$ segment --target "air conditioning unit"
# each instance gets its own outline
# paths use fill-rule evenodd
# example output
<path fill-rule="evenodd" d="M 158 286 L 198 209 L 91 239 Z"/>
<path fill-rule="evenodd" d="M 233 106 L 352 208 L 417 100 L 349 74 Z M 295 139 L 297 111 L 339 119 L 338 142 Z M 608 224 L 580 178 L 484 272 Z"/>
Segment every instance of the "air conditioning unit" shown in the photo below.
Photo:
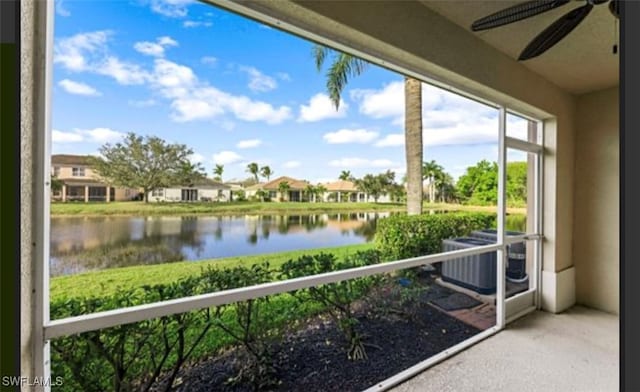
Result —
<path fill-rule="evenodd" d="M 455 258 L 442 262 L 441 273 L 443 281 L 455 284 L 459 286 L 467 288 L 482 294 L 492 294 L 496 292 L 497 259 L 496 252 L 493 251 L 475 255 Z M 489 245 L 493 242 L 480 238 L 463 237 L 459 238 L 443 240 L 443 251 L 446 252 L 472 248 Z"/>
<path fill-rule="evenodd" d="M 507 263 L 506 276 L 507 280 L 516 283 L 523 283 L 527 281 L 528 277 L 526 273 L 526 242 L 524 242 L 510 244 L 507 248 L 508 259 Z M 497 230 L 493 229 L 486 229 L 471 232 L 470 237 L 479 238 L 495 243 L 497 239 Z M 523 235 L 526 233 L 511 231 L 506 231 L 506 236 L 514 236 Z"/>

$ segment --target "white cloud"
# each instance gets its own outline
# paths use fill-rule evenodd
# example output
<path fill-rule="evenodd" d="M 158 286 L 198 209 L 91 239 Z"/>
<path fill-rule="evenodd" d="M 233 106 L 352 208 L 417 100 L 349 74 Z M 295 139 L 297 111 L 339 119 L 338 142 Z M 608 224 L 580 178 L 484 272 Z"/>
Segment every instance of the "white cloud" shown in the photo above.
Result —
<path fill-rule="evenodd" d="M 497 122 L 483 120 L 479 120 L 474 124 L 461 123 L 441 128 L 427 129 L 423 130 L 423 145 L 428 146 L 459 145 L 498 143 Z"/>
<path fill-rule="evenodd" d="M 202 26 L 207 27 L 213 26 L 212 22 L 204 21 L 196 21 L 188 20 L 183 22 L 183 27 L 188 28 L 194 28 Z"/>
<path fill-rule="evenodd" d="M 213 163 L 216 164 L 222 164 L 222 165 L 235 163 L 240 161 L 244 158 L 242 156 L 233 151 L 220 151 L 219 153 L 213 154 Z"/>
<path fill-rule="evenodd" d="M 164 47 L 159 44 L 146 41 L 141 42 L 134 43 L 134 49 L 139 52 L 146 55 L 160 57 L 164 56 Z"/>
<path fill-rule="evenodd" d="M 188 11 L 187 6 L 193 3 L 193 0 L 151 0 L 150 2 L 152 11 L 161 15 L 173 18 L 182 18 L 187 16 Z"/>
<path fill-rule="evenodd" d="M 189 158 L 192 164 L 195 164 L 204 162 L 204 156 L 198 153 L 193 153 Z"/>
<path fill-rule="evenodd" d="M 332 160 L 329 162 L 329 166 L 343 168 L 341 169 L 362 168 L 390 168 L 396 166 L 396 164 L 390 160 L 386 159 L 373 159 L 373 160 L 362 158 L 342 158 L 340 159 Z"/>
<path fill-rule="evenodd" d="M 292 161 L 288 161 L 282 164 L 282 167 L 287 169 L 291 169 L 296 168 L 301 166 L 301 162 L 293 160 Z"/>
<path fill-rule="evenodd" d="M 164 57 L 165 49 L 170 46 L 178 46 L 178 43 L 170 37 L 166 36 L 157 38 L 156 42 L 143 41 L 134 43 L 134 49 L 139 52 L 146 55 L 157 57 Z"/>
<path fill-rule="evenodd" d="M 138 65 L 124 62 L 123 62 L 116 57 L 111 56 L 106 58 L 104 62 L 99 65 L 95 70 L 96 73 L 111 77 L 116 80 L 119 84 L 126 85 L 137 85 L 144 84 L 149 79 L 150 75 Z"/>
<path fill-rule="evenodd" d="M 103 52 L 108 39 L 112 32 L 107 30 L 84 33 L 81 33 L 68 37 L 60 39 L 54 47 L 54 63 L 60 64 L 68 70 L 78 72 L 90 69 L 89 62 L 97 52 Z"/>
<path fill-rule="evenodd" d="M 284 81 L 290 81 L 292 80 L 291 76 L 287 73 L 283 72 L 280 72 L 275 75 L 280 79 Z"/>
<path fill-rule="evenodd" d="M 129 100 L 128 103 L 131 106 L 139 108 L 142 108 L 154 106 L 158 103 L 153 99 L 148 99 L 146 100 Z"/>
<path fill-rule="evenodd" d="M 365 129 L 357 129 L 353 130 L 349 129 L 340 129 L 339 131 L 327 133 L 323 135 L 323 139 L 330 144 L 339 144 L 354 143 L 365 144 L 370 142 L 377 138 L 378 133 L 373 131 L 369 131 Z"/>
<path fill-rule="evenodd" d="M 327 94 L 319 93 L 310 98 L 308 105 L 300 105 L 299 109 L 300 113 L 298 119 L 299 122 L 313 122 L 331 118 L 342 118 L 346 116 L 348 106 L 344 101 L 340 100 L 339 110 L 336 110 Z"/>
<path fill-rule="evenodd" d="M 84 83 L 78 82 L 73 81 L 68 79 L 64 79 L 58 83 L 65 91 L 71 94 L 81 95 L 86 96 L 98 96 L 103 95 L 94 88 Z"/>
<path fill-rule="evenodd" d="M 393 123 L 401 126 L 404 122 L 405 106 L 404 85 L 404 81 L 396 81 L 387 84 L 381 90 L 369 89 L 357 89 L 349 91 L 351 98 L 359 103 L 359 112 L 376 119 L 387 118 L 391 118 Z M 423 111 L 432 109 L 442 103 L 444 95 L 452 95 L 444 90 L 422 83 L 422 103 Z"/>
<path fill-rule="evenodd" d="M 355 89 L 350 91 L 351 99 L 359 103 L 359 112 L 376 119 L 388 117 L 396 118 L 404 116 L 405 105 L 404 102 L 404 83 L 399 81 L 390 83 L 385 86 L 381 90 L 365 89 Z"/>
<path fill-rule="evenodd" d="M 96 128 L 88 130 L 78 130 L 86 136 L 86 141 L 100 143 L 104 143 L 117 141 L 126 135 L 125 134 L 117 131 L 112 130 L 108 128 Z"/>
<path fill-rule="evenodd" d="M 75 143 L 79 142 L 94 143 L 101 143 L 99 144 L 118 141 L 123 138 L 126 134 L 107 128 L 96 128 L 87 130 L 79 129 L 74 129 L 73 131 L 67 132 L 56 130 L 52 130 L 52 142 L 57 143 Z"/>
<path fill-rule="evenodd" d="M 76 132 L 65 132 L 53 129 L 52 132 L 52 143 L 66 143 L 83 142 L 83 136 Z"/>
<path fill-rule="evenodd" d="M 250 79 L 248 86 L 251 91 L 256 92 L 265 92 L 273 90 L 277 87 L 277 82 L 272 77 L 265 75 L 260 71 L 253 67 L 248 67 L 244 66 L 239 68 L 240 70 L 247 73 Z"/>
<path fill-rule="evenodd" d="M 56 14 L 60 16 L 67 17 L 71 15 L 71 14 L 65 7 L 64 9 L 63 0 L 56 0 L 55 3 L 55 8 Z"/>
<path fill-rule="evenodd" d="M 497 142 L 497 111 L 494 109 L 453 93 L 427 84 L 422 84 L 422 100 L 423 142 L 425 146 L 448 145 L 479 144 Z M 359 112 L 375 119 L 389 118 L 393 124 L 400 125 L 404 124 L 404 84 L 401 80 L 387 84 L 379 90 L 351 90 L 351 97 L 359 103 Z M 374 144 L 379 147 L 394 146 L 400 146 L 404 144 L 404 136 L 400 134 L 390 134 Z"/>
<path fill-rule="evenodd" d="M 402 132 L 398 134 L 389 134 L 375 143 L 375 147 L 388 147 L 403 146 L 405 143 L 405 136 Z"/>
<path fill-rule="evenodd" d="M 168 36 L 162 36 L 157 39 L 158 44 L 159 44 L 166 47 L 167 46 L 178 46 L 178 42 Z"/>
<path fill-rule="evenodd" d="M 119 83 L 124 85 L 141 84 L 145 82 L 149 76 L 140 66 L 133 64 L 123 62 L 116 57 L 109 56 L 107 52 L 107 42 L 112 33 L 111 31 L 105 30 L 85 33 L 80 33 L 70 37 L 63 38 L 54 46 L 54 63 L 59 64 L 68 70 L 76 72 L 91 72 L 112 77 Z"/>
<path fill-rule="evenodd" d="M 236 146 L 237 148 L 241 149 L 254 148 L 260 146 L 263 142 L 259 139 L 251 139 L 247 140 L 243 140 L 238 142 Z"/>
<path fill-rule="evenodd" d="M 176 122 L 213 119 L 217 117 L 229 114 L 240 120 L 251 122 L 265 122 L 269 124 L 278 124 L 292 117 L 291 108 L 283 105 L 276 107 L 266 102 L 254 100 L 242 95 L 234 95 L 220 90 L 204 81 L 199 80 L 191 68 L 162 58 L 155 58 L 153 70 L 146 70 L 137 64 L 125 62 L 114 56 L 108 54 L 106 44 L 108 32 L 93 32 L 62 39 L 56 48 L 57 52 L 56 61 L 71 70 L 91 72 L 111 77 L 123 85 L 136 85 L 147 84 L 162 97 L 170 100 L 169 105 L 173 110 L 170 116 Z M 157 41 L 158 45 L 174 46 L 178 43 L 169 37 L 161 37 Z M 91 57 L 90 62 L 84 55 L 88 53 Z M 96 53 L 101 52 L 101 59 Z M 261 88 L 268 85 L 263 84 Z"/>
<path fill-rule="evenodd" d="M 218 60 L 216 57 L 210 56 L 205 56 L 201 58 L 201 62 L 204 64 L 210 65 L 212 66 L 216 65 Z"/>

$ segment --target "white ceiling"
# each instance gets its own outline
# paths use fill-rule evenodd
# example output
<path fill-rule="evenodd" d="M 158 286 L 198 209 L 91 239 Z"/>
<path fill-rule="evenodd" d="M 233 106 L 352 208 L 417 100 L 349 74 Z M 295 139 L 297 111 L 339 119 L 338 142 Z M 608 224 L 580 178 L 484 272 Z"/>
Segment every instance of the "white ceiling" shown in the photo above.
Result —
<path fill-rule="evenodd" d="M 553 47 L 538 57 L 522 62 L 524 66 L 539 74 L 566 91 L 576 94 L 580 94 L 615 86 L 619 84 L 619 56 L 612 53 L 613 44 L 617 38 L 617 24 L 606 3 L 594 7 L 590 14 L 567 36 Z M 575 1 L 548 12 L 517 22 L 481 32 L 473 32 L 469 29 L 473 21 L 497 11 L 524 2 L 501 0 L 490 1 L 466 0 L 446 0 L 442 1 L 420 0 L 424 5 L 464 28 L 484 41 L 512 58 L 516 59 L 531 40 L 557 19 L 573 9 L 584 5 L 586 1 Z"/>

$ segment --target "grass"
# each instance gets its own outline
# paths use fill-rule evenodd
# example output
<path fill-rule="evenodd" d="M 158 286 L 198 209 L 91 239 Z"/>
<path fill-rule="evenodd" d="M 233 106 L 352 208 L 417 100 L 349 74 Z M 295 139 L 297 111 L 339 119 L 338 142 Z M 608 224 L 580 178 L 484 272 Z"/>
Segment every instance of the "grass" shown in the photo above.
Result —
<path fill-rule="evenodd" d="M 234 257 L 196 261 L 185 261 L 152 265 L 144 265 L 109 269 L 65 276 L 53 277 L 50 282 L 50 297 L 52 301 L 74 298 L 100 296 L 107 296 L 121 290 L 133 289 L 148 284 L 159 284 L 168 283 L 189 276 L 200 273 L 201 269 L 211 265 L 220 268 L 242 265 L 247 267 L 267 260 L 273 267 L 277 267 L 289 260 L 297 258 L 303 255 L 312 255 L 324 252 L 331 252 L 339 259 L 354 252 L 374 248 L 374 243 L 360 244 L 329 248 L 321 248 L 290 251 L 267 254 Z"/>
<path fill-rule="evenodd" d="M 320 203 L 298 202 L 241 202 L 219 203 L 157 203 L 131 202 L 93 203 L 71 202 L 64 203 L 56 202 L 51 204 L 51 216 L 98 216 L 113 215 L 136 216 L 159 215 L 189 215 L 193 214 L 206 215 L 254 215 L 285 214 L 294 213 L 301 214 L 380 211 L 391 212 L 395 211 L 400 212 L 405 211 L 405 203 Z M 472 206 L 444 203 L 428 203 L 424 202 L 424 209 L 438 209 L 462 211 L 496 211 L 496 206 Z M 517 207 L 507 209 L 511 213 L 526 213 L 526 208 Z"/>

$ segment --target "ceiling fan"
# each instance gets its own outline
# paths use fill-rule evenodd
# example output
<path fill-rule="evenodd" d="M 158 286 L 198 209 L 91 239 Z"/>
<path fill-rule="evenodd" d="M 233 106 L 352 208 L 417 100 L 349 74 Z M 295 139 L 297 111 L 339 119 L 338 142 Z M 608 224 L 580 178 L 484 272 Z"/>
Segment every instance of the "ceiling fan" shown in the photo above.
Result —
<path fill-rule="evenodd" d="M 556 44 L 565 37 L 590 13 L 594 6 L 609 2 L 609 10 L 615 17 L 619 18 L 619 0 L 585 0 L 586 4 L 571 11 L 561 17 L 534 38 L 520 54 L 518 61 L 524 61 L 539 56 Z M 490 29 L 532 17 L 567 4 L 571 0 L 532 0 L 502 10 L 477 20 L 471 26 L 471 31 L 478 31 Z M 614 53 L 617 53 L 617 46 L 614 46 Z"/>

